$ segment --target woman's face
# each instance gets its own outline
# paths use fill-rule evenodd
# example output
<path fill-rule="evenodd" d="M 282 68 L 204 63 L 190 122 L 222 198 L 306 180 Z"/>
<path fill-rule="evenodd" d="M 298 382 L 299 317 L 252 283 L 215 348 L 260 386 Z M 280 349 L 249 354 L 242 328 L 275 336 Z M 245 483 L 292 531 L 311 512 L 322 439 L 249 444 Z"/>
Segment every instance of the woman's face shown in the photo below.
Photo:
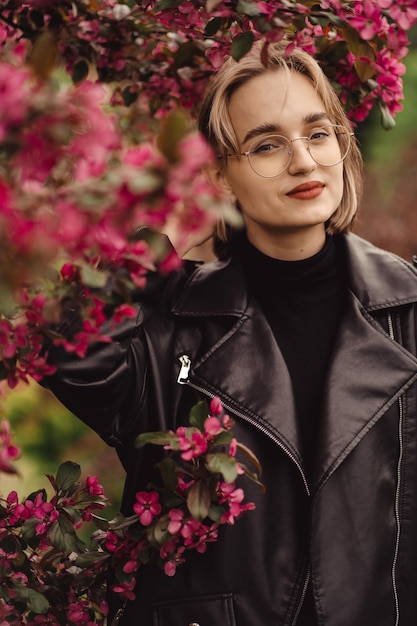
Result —
<path fill-rule="evenodd" d="M 343 163 L 327 167 L 319 165 L 313 160 L 307 149 L 305 140 L 292 142 L 293 153 L 288 168 L 278 176 L 271 178 L 262 178 L 252 169 L 246 156 L 228 158 L 223 176 L 226 183 L 238 201 L 242 211 L 249 240 L 264 253 L 279 258 L 306 258 L 321 249 L 325 238 L 325 223 L 337 209 L 341 201 L 343 189 Z M 321 99 L 310 80 L 300 72 L 292 71 L 288 73 L 279 71 L 270 71 L 249 80 L 235 91 L 231 98 L 229 109 L 232 123 L 242 152 L 246 152 L 254 139 L 261 139 L 272 134 L 282 135 L 291 140 L 310 135 L 317 128 L 331 123 Z"/>

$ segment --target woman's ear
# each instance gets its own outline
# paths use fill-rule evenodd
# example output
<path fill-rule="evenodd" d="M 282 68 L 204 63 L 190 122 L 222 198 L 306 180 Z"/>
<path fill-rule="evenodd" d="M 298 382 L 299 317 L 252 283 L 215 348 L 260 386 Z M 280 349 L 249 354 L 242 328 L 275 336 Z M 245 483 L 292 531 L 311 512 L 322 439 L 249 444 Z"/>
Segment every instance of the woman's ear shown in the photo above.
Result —
<path fill-rule="evenodd" d="M 218 163 L 215 163 L 208 166 L 205 170 L 205 172 L 210 182 L 222 193 L 223 193 L 230 198 L 230 202 L 234 203 L 236 199 L 230 185 L 224 168 L 220 167 Z"/>

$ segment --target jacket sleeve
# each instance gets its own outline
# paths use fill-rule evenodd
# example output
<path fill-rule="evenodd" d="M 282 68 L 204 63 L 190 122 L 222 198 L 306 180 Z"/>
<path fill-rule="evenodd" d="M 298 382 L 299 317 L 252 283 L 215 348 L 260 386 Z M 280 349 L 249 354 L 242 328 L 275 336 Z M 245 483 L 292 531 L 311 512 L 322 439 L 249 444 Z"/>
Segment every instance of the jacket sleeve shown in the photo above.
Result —
<path fill-rule="evenodd" d="M 139 409 L 144 389 L 144 382 L 146 378 L 146 348 L 141 327 L 130 319 L 128 323 L 119 324 L 112 334 L 112 343 L 97 342 L 89 350 L 86 356 L 81 358 L 59 347 L 49 346 L 47 353 L 48 361 L 56 367 L 55 373 L 43 379 L 41 384 L 50 389 L 59 400 L 74 414 L 94 430 L 108 443 L 114 447 L 120 444 L 124 431 Z"/>
<path fill-rule="evenodd" d="M 144 399 L 147 376 L 148 360 L 148 352 L 143 325 L 153 313 L 155 308 L 161 308 L 161 302 L 166 301 L 167 284 L 175 282 L 175 277 L 168 279 L 153 275 L 141 296 L 141 302 L 137 304 L 137 319 L 128 319 L 116 325 L 107 324 L 102 333 L 111 337 L 111 343 L 96 342 L 89 349 L 86 356 L 81 358 L 59 346 L 50 344 L 45 347 L 48 362 L 56 367 L 55 373 L 43 379 L 41 384 L 52 391 L 57 398 L 74 414 L 95 431 L 111 446 L 119 447 L 129 435 L 133 421 L 137 417 Z M 61 332 L 68 337 L 71 333 L 71 323 L 65 325 L 66 330 Z M 75 316 L 74 323 L 78 323 Z"/>

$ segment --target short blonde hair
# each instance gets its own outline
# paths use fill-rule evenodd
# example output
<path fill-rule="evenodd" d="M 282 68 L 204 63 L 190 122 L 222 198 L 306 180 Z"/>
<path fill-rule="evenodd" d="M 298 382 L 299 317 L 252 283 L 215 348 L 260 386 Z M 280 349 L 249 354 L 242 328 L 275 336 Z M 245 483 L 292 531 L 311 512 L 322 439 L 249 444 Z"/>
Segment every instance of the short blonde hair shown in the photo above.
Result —
<path fill-rule="evenodd" d="M 332 123 L 343 126 L 351 133 L 351 126 L 336 92 L 318 64 L 308 53 L 296 48 L 287 54 L 288 42 L 269 44 L 258 41 L 249 53 L 237 62 L 231 58 L 227 59 L 223 65 L 210 82 L 202 102 L 199 118 L 199 127 L 200 131 L 219 156 L 220 168 L 225 167 L 227 152 L 238 153 L 240 149 L 230 116 L 229 105 L 233 93 L 241 86 L 251 79 L 267 72 L 283 70 L 287 72 L 294 71 L 300 72 L 310 79 L 323 103 Z M 358 209 L 362 188 L 363 177 L 362 170 L 362 157 L 355 139 L 353 138 L 349 152 L 344 161 L 343 179 L 344 185 L 341 203 L 327 224 L 327 231 L 331 234 L 344 232 L 351 229 Z M 215 245 L 218 256 L 226 256 L 228 252 L 228 240 L 230 236 L 230 228 L 220 221 L 217 231 Z"/>

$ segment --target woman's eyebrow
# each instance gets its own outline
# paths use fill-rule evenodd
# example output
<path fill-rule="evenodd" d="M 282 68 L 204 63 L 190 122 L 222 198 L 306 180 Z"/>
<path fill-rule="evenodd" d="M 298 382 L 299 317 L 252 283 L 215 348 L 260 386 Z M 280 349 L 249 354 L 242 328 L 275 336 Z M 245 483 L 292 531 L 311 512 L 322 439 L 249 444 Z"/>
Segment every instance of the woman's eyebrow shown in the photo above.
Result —
<path fill-rule="evenodd" d="M 268 134 L 275 134 L 281 131 L 281 127 L 277 124 L 269 123 L 264 123 L 248 131 L 243 140 L 242 145 L 249 141 L 251 139 L 258 136 Z"/>
<path fill-rule="evenodd" d="M 261 135 L 270 134 L 274 134 L 282 132 L 282 128 L 279 124 L 275 123 L 263 123 L 259 125 L 248 131 L 243 140 L 241 146 L 253 138 Z M 325 112 L 316 112 L 305 116 L 302 121 L 305 124 L 311 124 L 320 121 L 326 121 L 330 122 L 329 115 Z"/>

